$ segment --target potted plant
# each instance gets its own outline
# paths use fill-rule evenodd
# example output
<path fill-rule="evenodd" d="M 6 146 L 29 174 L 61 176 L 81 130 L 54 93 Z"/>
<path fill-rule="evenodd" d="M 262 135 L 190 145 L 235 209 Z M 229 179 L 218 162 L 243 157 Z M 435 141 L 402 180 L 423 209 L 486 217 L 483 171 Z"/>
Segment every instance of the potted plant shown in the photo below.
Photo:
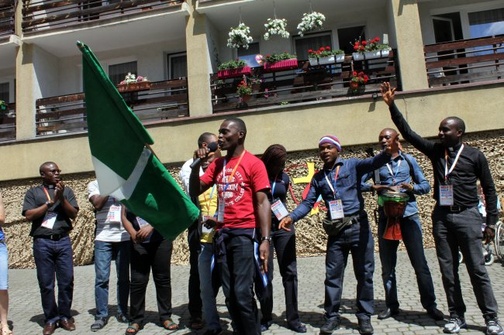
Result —
<path fill-rule="evenodd" d="M 339 49 L 333 51 L 330 46 L 323 46 L 316 50 L 308 49 L 308 55 L 310 63 L 313 66 L 317 64 L 322 65 L 337 63 L 340 63 L 344 61 L 344 51 Z"/>
<path fill-rule="evenodd" d="M 273 35 L 278 35 L 283 38 L 289 38 L 290 34 L 286 29 L 287 25 L 287 23 L 286 19 L 279 19 L 275 18 L 275 19 L 268 18 L 266 24 L 264 24 L 266 31 L 264 35 L 263 36 L 265 40 L 269 40 L 269 38 Z"/>
<path fill-rule="evenodd" d="M 389 45 L 384 43 L 380 43 L 380 38 L 376 37 L 366 40 L 362 40 L 359 36 L 359 39 L 355 41 L 353 45 L 354 51 L 352 54 L 353 60 L 377 59 L 376 58 L 388 57 L 389 53 L 391 49 Z"/>
<path fill-rule="evenodd" d="M 326 18 L 325 17 L 322 13 L 316 12 L 311 12 L 309 13 L 304 13 L 301 22 L 297 25 L 298 33 L 301 37 L 302 36 L 306 33 L 311 31 L 318 30 L 322 29 L 323 25 L 324 22 Z"/>
<path fill-rule="evenodd" d="M 261 86 L 261 85 L 263 81 L 261 78 L 253 76 L 254 77 L 250 77 L 249 82 L 253 92 L 257 92 L 260 90 Z"/>
<path fill-rule="evenodd" d="M 132 74 L 133 73 L 128 73 L 125 77 L 125 79 L 121 81 L 117 87 L 119 92 L 123 92 L 136 91 L 146 90 L 150 89 L 151 85 L 151 82 L 146 78 L 148 77 Z"/>
<path fill-rule="evenodd" d="M 239 97 L 239 101 L 237 107 L 239 109 L 243 109 L 248 107 L 247 102 L 251 99 L 252 89 L 247 83 L 247 81 L 245 77 L 239 84 L 238 84 L 236 93 L 237 93 Z"/>
<path fill-rule="evenodd" d="M 260 57 L 263 63 L 263 67 L 264 71 L 268 72 L 279 71 L 283 70 L 294 69 L 298 67 L 298 62 L 296 56 L 287 52 L 281 52 L 283 53 L 270 54 Z"/>
<path fill-rule="evenodd" d="M 218 67 L 218 78 L 222 79 L 242 76 L 243 75 L 250 75 L 251 71 L 251 67 L 245 65 L 247 65 L 245 61 L 240 59 L 234 59 L 220 64 Z"/>
<path fill-rule="evenodd" d="M 367 82 L 368 82 L 369 78 L 364 72 L 360 71 L 361 72 L 353 71 L 352 76 L 349 82 L 349 87 L 352 94 L 359 94 L 364 92 L 365 87 L 364 87 Z"/>
<path fill-rule="evenodd" d="M 231 48 L 238 48 L 242 47 L 248 50 L 249 44 L 253 42 L 253 38 L 250 36 L 251 32 L 249 27 L 243 23 L 239 23 L 238 27 L 232 28 L 231 29 L 228 35 L 227 46 Z"/>

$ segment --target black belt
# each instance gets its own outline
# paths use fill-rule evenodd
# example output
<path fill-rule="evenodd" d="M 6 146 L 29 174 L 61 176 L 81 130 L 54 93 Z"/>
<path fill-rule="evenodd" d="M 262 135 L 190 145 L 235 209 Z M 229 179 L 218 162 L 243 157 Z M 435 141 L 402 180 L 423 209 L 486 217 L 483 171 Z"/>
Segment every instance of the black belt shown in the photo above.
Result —
<path fill-rule="evenodd" d="M 57 234 L 45 235 L 34 236 L 34 238 L 39 238 L 48 239 L 56 241 L 58 241 L 63 238 L 69 235 L 65 233 L 61 234 Z"/>
<path fill-rule="evenodd" d="M 466 210 L 467 209 L 471 207 L 469 207 L 454 205 L 452 206 L 440 206 L 440 208 L 451 213 L 459 213 Z"/>

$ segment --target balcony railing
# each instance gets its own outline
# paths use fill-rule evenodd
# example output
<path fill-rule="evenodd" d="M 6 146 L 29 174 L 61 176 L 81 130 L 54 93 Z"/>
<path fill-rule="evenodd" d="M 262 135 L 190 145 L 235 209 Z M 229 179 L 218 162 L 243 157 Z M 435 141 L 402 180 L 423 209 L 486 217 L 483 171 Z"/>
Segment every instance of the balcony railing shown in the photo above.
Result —
<path fill-rule="evenodd" d="M 496 80 L 502 80 L 504 73 L 504 34 L 492 37 L 472 39 L 441 43 L 424 46 L 425 58 L 427 72 L 430 87 Z"/>
<path fill-rule="evenodd" d="M 139 91 L 130 91 L 122 93 L 124 99 L 141 121 L 145 124 L 160 122 L 163 120 L 189 116 L 187 88 L 187 79 L 178 79 L 168 81 L 152 82 L 150 89 Z M 75 94 L 38 99 L 36 102 L 36 120 L 37 136 L 60 134 L 87 131 L 85 99 L 84 92 Z"/>
<path fill-rule="evenodd" d="M 8 40 L 9 36 L 15 33 L 15 26 L 14 22 L 15 14 L 15 8 L 13 0 L 0 0 L 0 42 Z"/>
<path fill-rule="evenodd" d="M 395 53 L 391 51 L 388 57 L 383 58 L 359 61 L 352 60 L 352 56 L 347 55 L 343 63 L 337 63 L 329 65 L 311 66 L 308 61 L 299 61 L 299 68 L 269 73 L 265 73 L 262 67 L 253 68 L 251 76 L 260 78 L 262 82 L 258 90 L 252 94 L 252 99 L 243 104 L 236 92 L 238 86 L 243 77 L 219 79 L 217 74 L 211 75 L 211 81 L 213 96 L 213 112 L 215 113 L 229 110 L 247 108 L 257 108 L 276 105 L 299 103 L 328 99 L 371 94 L 379 92 L 379 85 L 384 81 L 391 81 L 394 85 L 398 85 Z M 369 76 L 369 82 L 356 94 L 349 86 L 353 71 L 361 71 Z"/>
<path fill-rule="evenodd" d="M 65 28 L 77 25 L 85 21 L 102 20 L 148 11 L 160 10 L 175 6 L 180 6 L 185 1 L 181 0 L 110 0 L 106 1 L 98 0 L 79 1 L 73 0 L 56 1 L 30 0 L 23 0 L 23 20 L 22 27 L 24 33 L 34 32 L 38 30 L 49 29 L 58 29 Z"/>
<path fill-rule="evenodd" d="M 16 125 L 15 104 L 11 103 L 7 105 L 7 109 L 1 111 L 0 118 L 0 142 L 3 141 L 15 140 L 16 136 Z"/>

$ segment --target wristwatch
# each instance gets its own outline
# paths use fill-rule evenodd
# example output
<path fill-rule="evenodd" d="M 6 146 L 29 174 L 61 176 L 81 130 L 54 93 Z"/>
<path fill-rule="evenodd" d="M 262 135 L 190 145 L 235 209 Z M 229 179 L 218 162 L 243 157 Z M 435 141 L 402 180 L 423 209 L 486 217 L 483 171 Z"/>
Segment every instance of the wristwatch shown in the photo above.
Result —
<path fill-rule="evenodd" d="M 46 201 L 45 204 L 49 209 L 51 206 L 51 202 L 50 201 Z"/>
<path fill-rule="evenodd" d="M 261 243 L 266 240 L 267 240 L 270 244 L 272 239 L 271 236 L 266 236 L 268 237 L 262 237 L 261 239 Z"/>

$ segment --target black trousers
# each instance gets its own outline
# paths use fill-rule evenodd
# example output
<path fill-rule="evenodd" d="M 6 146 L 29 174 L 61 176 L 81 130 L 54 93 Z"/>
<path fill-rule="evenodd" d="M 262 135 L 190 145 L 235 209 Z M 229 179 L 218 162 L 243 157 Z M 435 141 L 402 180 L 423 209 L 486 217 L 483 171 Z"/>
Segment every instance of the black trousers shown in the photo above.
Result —
<path fill-rule="evenodd" d="M 164 239 L 157 242 L 138 244 L 132 244 L 132 248 L 130 257 L 131 265 L 130 300 L 130 315 L 132 323 L 142 324 L 145 316 L 145 297 L 151 269 L 156 290 L 156 294 L 159 317 L 161 323 L 171 317 L 172 313 L 172 308 L 171 267 L 172 241 Z"/>
<path fill-rule="evenodd" d="M 190 254 L 189 262 L 190 264 L 190 270 L 188 288 L 188 299 L 189 297 L 188 308 L 191 319 L 200 318 L 202 317 L 202 303 L 200 291 L 200 284 L 198 266 L 198 259 L 201 248 L 201 244 L 200 240 L 201 236 L 199 229 L 199 221 L 195 221 L 188 229 L 188 242 Z"/>

